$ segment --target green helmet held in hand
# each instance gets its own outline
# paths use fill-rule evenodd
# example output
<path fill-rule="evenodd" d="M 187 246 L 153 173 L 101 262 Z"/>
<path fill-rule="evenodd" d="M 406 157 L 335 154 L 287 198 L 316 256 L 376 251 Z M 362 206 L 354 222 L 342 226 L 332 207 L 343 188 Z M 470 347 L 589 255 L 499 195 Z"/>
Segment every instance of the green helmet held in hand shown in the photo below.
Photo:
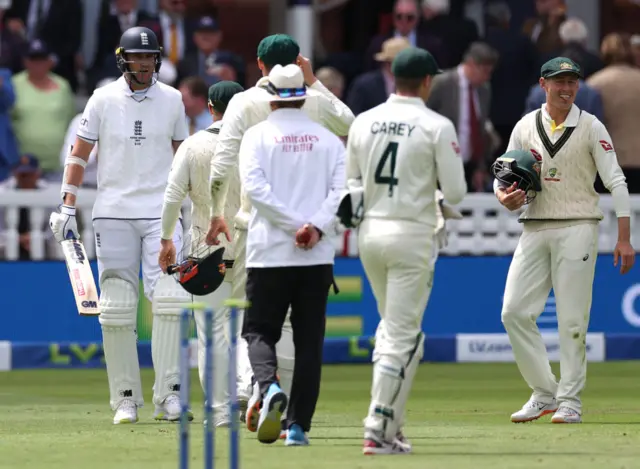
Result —
<path fill-rule="evenodd" d="M 505 186 L 510 186 L 515 183 L 517 188 L 522 190 L 526 193 L 525 204 L 530 203 L 542 189 L 540 176 L 542 163 L 542 159 L 540 155 L 532 151 L 520 150 L 512 150 L 497 158 L 491 168 L 495 178 Z"/>

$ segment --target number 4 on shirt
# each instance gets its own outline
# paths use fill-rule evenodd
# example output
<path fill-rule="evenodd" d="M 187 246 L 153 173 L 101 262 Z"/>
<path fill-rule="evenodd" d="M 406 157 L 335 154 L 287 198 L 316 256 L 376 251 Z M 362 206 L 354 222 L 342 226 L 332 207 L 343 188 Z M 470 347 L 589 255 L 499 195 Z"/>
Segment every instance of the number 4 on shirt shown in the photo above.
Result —
<path fill-rule="evenodd" d="M 374 173 L 374 181 L 378 184 L 385 184 L 389 186 L 389 197 L 393 197 L 394 186 L 398 184 L 398 180 L 395 176 L 396 161 L 399 144 L 396 142 L 389 142 L 382 155 Z M 389 176 L 383 176 L 382 174 L 386 166 L 388 160 L 389 162 L 389 168 L 385 172 L 389 174 Z"/>

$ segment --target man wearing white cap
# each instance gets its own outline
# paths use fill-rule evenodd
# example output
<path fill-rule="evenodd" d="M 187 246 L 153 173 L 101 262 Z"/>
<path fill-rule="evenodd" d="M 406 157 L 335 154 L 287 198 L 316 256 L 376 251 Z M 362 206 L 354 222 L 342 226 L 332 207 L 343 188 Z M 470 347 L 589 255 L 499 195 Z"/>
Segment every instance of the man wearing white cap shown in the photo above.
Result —
<path fill-rule="evenodd" d="M 226 191 L 237 190 L 228 186 L 229 179 L 238 163 L 238 154 L 243 136 L 253 126 L 267 119 L 271 111 L 269 104 L 264 98 L 268 96 L 267 87 L 269 80 L 267 76 L 275 65 L 285 66 L 296 63 L 302 71 L 304 83 L 307 85 L 304 104 L 302 108 L 311 119 L 321 124 L 338 136 L 346 136 L 355 117 L 350 109 L 316 79 L 309 61 L 300 55 L 300 49 L 295 40 L 288 35 L 277 34 L 263 38 L 257 49 L 258 65 L 264 75 L 255 86 L 233 97 L 225 114 L 225 124 L 221 130 L 211 167 L 212 200 L 214 207 L 225 207 Z M 251 204 L 248 197 L 241 195 L 241 207 L 234 220 L 235 232 L 233 242 L 235 257 L 232 298 L 241 298 L 245 296 L 246 273 L 244 267 L 244 256 L 247 234 L 246 230 L 251 214 Z M 240 339 L 238 350 L 238 396 L 241 406 L 247 406 L 247 428 L 251 431 L 256 431 L 256 411 L 260 403 L 254 399 L 248 404 L 251 391 L 252 370 L 248 362 L 246 343 Z M 285 321 L 282 339 L 277 347 L 279 380 L 286 392 L 290 389 L 294 365 L 294 354 L 289 321 Z M 229 231 L 222 213 L 214 211 L 208 236 L 208 242 L 217 243 L 218 234 L 224 233 L 229 237 Z"/>
<path fill-rule="evenodd" d="M 333 228 L 341 191 L 345 184 L 345 149 L 340 139 L 328 130 L 312 121 L 303 108 L 306 96 L 303 73 L 297 65 L 291 64 L 284 67 L 276 64 L 270 73 L 266 87 L 272 112 L 265 121 L 249 129 L 243 138 L 239 156 L 242 187 L 253 208 L 248 225 L 246 256 L 247 275 L 246 294 L 250 305 L 245 314 L 242 336 L 247 341 L 251 365 L 263 399 L 257 430 L 258 440 L 264 443 L 274 443 L 280 435 L 282 414 L 290 398 L 287 414 L 286 446 L 308 445 L 307 436 L 319 394 L 328 292 L 333 280 L 334 245 L 325 233 Z M 278 363 L 275 349 L 290 307 L 295 348 L 295 365 L 290 396 L 281 389 L 277 375 Z"/>

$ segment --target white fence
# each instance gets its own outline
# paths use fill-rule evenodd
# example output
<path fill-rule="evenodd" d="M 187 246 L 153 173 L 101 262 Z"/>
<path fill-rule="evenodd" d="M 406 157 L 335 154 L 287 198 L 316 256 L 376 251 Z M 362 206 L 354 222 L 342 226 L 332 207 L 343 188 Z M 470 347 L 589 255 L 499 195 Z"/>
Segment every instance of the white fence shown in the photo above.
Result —
<path fill-rule="evenodd" d="M 519 213 L 508 211 L 500 207 L 493 194 L 470 194 L 458 207 L 464 215 L 464 220 L 448 220 L 449 244 L 442 254 L 457 255 L 511 254 L 515 249 L 522 226 L 517 220 Z M 52 187 L 41 190 L 10 190 L 0 192 L 0 257 L 9 260 L 18 259 L 20 242 L 18 231 L 19 213 L 20 208 L 29 208 L 30 225 L 32 229 L 30 235 L 30 251 L 32 260 L 55 259 L 62 259 L 62 254 L 57 244 L 52 239 L 48 225 L 49 213 L 60 204 L 59 189 Z M 610 195 L 603 195 L 600 204 L 605 216 L 600 225 L 599 252 L 612 252 L 617 238 L 617 221 Z M 91 213 L 96 191 L 88 189 L 80 189 L 78 196 L 79 225 L 81 223 L 81 235 L 84 240 L 93 240 L 93 230 L 91 222 Z M 358 256 L 356 234 L 348 231 L 336 236 L 334 240 L 337 254 L 352 256 Z M 640 231 L 640 195 L 634 195 L 631 200 L 632 209 L 631 226 L 632 242 Z M 88 257 L 95 258 L 95 246 L 93 242 L 85 242 Z M 185 219 L 187 227 L 190 220 Z M 190 211 L 184 210 L 186 216 Z"/>

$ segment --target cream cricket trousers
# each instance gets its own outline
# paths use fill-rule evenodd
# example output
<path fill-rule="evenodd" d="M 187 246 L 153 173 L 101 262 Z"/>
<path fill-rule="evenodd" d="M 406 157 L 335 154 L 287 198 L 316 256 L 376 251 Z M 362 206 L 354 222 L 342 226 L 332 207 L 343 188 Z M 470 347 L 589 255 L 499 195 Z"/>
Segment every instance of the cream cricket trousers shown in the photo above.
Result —
<path fill-rule="evenodd" d="M 502 321 L 509 337 L 518 367 L 524 379 L 533 390 L 533 398 L 541 402 L 548 402 L 555 396 L 559 404 L 581 412 L 580 394 L 586 383 L 586 337 L 589 321 L 595 265 L 597 255 L 598 225 L 594 223 L 585 223 L 566 227 L 534 231 L 528 230 L 526 225 L 513 257 L 507 277 L 502 314 Z M 561 378 L 559 384 L 552 372 L 545 346 L 536 321 L 543 310 L 552 287 L 555 293 L 560 347 L 560 368 Z"/>

